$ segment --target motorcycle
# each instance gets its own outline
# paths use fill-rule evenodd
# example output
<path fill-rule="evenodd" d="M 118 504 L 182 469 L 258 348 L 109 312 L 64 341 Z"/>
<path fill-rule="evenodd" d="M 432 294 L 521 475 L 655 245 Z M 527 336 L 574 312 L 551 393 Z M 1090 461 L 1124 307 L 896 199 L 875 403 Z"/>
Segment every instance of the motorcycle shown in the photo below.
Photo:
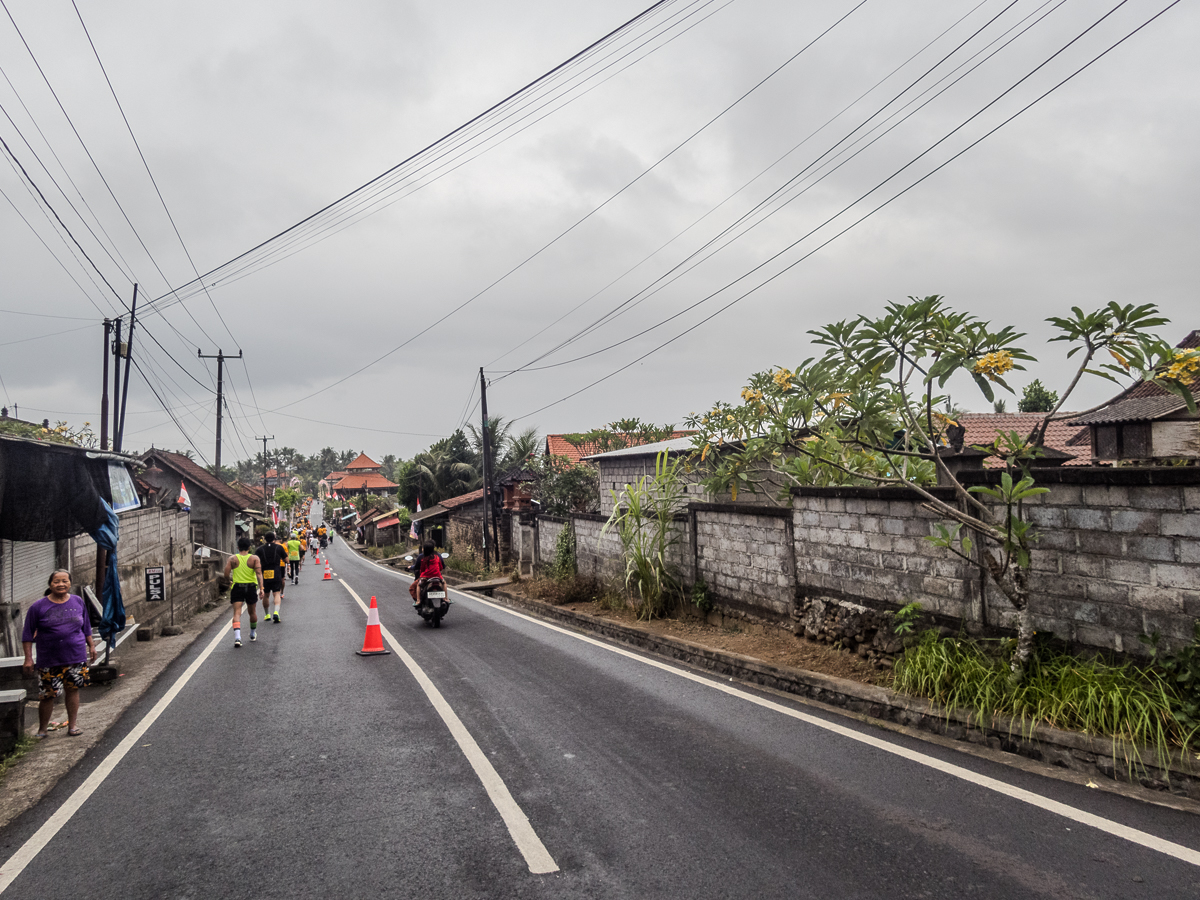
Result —
<path fill-rule="evenodd" d="M 425 621 L 429 625 L 435 628 L 440 627 L 441 620 L 449 610 L 451 603 L 444 579 L 440 576 L 431 576 L 416 579 L 417 587 L 417 597 L 414 609 Z M 407 569 L 412 572 L 416 557 L 409 555 L 404 559 L 411 564 Z M 448 558 L 449 553 L 441 553 L 442 560 Z"/>

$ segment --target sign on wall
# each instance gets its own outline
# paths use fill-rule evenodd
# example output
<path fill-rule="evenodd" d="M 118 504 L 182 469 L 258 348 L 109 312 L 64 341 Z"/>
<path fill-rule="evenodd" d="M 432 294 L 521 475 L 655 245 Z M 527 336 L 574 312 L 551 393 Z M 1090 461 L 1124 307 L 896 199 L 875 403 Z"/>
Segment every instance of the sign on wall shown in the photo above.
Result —
<path fill-rule="evenodd" d="M 146 600 L 152 602 L 165 600 L 165 578 L 163 566 L 145 567 Z"/>

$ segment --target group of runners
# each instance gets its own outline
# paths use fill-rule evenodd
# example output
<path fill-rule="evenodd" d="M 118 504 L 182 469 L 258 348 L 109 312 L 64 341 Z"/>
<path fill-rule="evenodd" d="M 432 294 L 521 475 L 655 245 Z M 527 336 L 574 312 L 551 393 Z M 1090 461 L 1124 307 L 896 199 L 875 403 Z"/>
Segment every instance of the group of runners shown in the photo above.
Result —
<path fill-rule="evenodd" d="M 324 524 L 312 528 L 305 514 L 287 541 L 271 531 L 264 535 L 263 544 L 252 551 L 252 542 L 247 536 L 238 540 L 238 552 L 227 560 L 223 576 L 231 582 L 230 598 L 235 649 L 241 647 L 241 618 L 243 603 L 248 607 L 250 624 L 249 640 L 256 643 L 259 618 L 257 608 L 260 598 L 263 605 L 263 621 L 275 624 L 283 624 L 280 613 L 287 580 L 297 585 L 307 549 L 316 561 L 320 549 L 327 546 L 329 534 Z"/>

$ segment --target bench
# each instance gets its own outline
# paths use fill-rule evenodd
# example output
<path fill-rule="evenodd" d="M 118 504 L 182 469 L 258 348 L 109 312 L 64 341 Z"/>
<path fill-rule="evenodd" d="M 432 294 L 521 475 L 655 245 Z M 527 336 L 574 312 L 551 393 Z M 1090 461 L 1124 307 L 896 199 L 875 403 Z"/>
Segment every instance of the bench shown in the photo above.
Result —
<path fill-rule="evenodd" d="M 501 578 L 478 582 L 473 582 L 457 585 L 456 589 L 462 591 L 472 591 L 482 593 L 488 596 L 492 596 L 495 589 L 512 583 L 512 577 Z"/>

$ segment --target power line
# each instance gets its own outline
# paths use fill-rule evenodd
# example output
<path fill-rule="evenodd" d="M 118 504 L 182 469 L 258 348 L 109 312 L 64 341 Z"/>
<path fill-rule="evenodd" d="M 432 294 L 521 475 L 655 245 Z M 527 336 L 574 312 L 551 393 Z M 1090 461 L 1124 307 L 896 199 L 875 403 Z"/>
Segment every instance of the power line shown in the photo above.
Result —
<path fill-rule="evenodd" d="M 745 235 L 817 185 L 883 137 L 948 90 L 1009 44 L 1040 22 L 1052 12 L 1062 6 L 1065 0 L 1060 0 L 1057 4 L 1040 18 L 1028 25 L 1014 37 L 963 74 L 959 76 L 935 95 L 908 113 L 869 142 L 825 172 L 802 189 L 781 202 L 750 225 L 685 269 L 684 267 L 714 245 L 739 225 L 748 220 L 754 213 L 767 208 L 769 202 L 781 196 L 786 196 L 783 191 L 828 154 L 833 148 L 822 153 L 817 159 L 810 163 L 799 173 L 790 178 L 757 204 L 683 260 L 626 300 L 555 346 L 522 366 L 501 374 L 500 380 L 523 371 L 539 371 L 573 364 L 616 348 L 657 328 L 693 308 L 689 306 L 674 315 L 640 332 L 594 351 L 569 359 L 541 366 L 532 365 L 537 362 L 614 320 L 639 305 L 701 264 Z M 1054 1 L 1049 0 L 1040 7 L 990 43 L 910 102 L 914 102 L 960 70 L 964 66 L 1005 37 Z M 793 246 L 815 233 L 856 204 L 852 203 L 820 224 L 788 247 Z M 937 67 L 934 66 L 913 82 L 907 88 L 865 120 L 870 121 Z M 947 61 L 954 51 L 942 58 L 941 62 Z M 835 148 L 845 141 L 844 137 L 834 144 Z M 859 130 L 865 122 L 855 128 L 851 134 Z M 757 270 L 752 268 L 743 278 Z M 956 51 L 965 46 L 965 42 L 957 47 Z M 889 118 L 893 118 L 899 113 L 895 113 Z M 900 169 L 893 177 L 904 170 Z M 736 280 L 725 287 L 732 286 Z M 844 148 L 838 155 L 845 152 Z"/>
<path fill-rule="evenodd" d="M 1050 95 L 1177 5 L 1181 0 L 1174 1 L 1126 34 L 1060 81 L 934 168 L 801 257 L 678 334 L 617 369 L 562 398 L 512 420 L 517 421 L 537 414 L 576 396 L 622 372 L 693 331 L 784 274 L 823 248 L 916 187 Z M 1005 96 L 1125 5 L 1129 0 L 1123 0 L 1095 22 L 989 103 L 879 185 L 859 199 L 864 198 L 918 160 Z M 796 241 L 751 271 L 755 271 L 800 242 Z M 687 308 L 694 308 L 726 289 L 727 285 Z"/>

